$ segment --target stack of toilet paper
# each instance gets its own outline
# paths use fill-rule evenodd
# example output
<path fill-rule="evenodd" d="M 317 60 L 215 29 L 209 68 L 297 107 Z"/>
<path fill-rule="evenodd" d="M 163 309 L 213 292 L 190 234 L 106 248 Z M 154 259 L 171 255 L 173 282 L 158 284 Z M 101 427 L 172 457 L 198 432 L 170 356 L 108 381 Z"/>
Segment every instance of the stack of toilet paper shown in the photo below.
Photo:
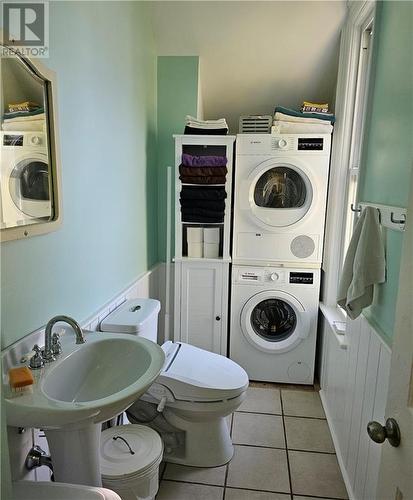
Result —
<path fill-rule="evenodd" d="M 195 258 L 219 258 L 219 251 L 220 229 L 219 227 L 203 228 L 205 227 L 187 227 L 187 234 L 188 257 Z"/>

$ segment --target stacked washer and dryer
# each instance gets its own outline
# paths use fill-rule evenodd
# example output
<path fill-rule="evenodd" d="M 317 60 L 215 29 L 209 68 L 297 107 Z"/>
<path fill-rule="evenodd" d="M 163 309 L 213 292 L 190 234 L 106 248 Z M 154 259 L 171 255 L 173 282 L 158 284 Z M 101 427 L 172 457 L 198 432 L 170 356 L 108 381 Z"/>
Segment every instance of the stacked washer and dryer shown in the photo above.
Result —
<path fill-rule="evenodd" d="M 284 383 L 313 384 L 320 283 L 320 271 L 322 259 L 329 167 L 331 135 L 322 134 L 280 135 L 260 134 L 238 134 L 236 145 L 231 308 L 230 357 L 244 368 L 252 380 Z"/>

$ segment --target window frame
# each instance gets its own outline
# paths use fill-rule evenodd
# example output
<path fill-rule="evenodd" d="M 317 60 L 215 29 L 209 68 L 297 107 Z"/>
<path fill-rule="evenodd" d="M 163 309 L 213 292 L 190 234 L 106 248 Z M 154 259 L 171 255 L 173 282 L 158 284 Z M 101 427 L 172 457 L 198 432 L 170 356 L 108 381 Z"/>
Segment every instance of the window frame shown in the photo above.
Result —
<path fill-rule="evenodd" d="M 332 144 L 330 178 L 329 188 L 323 265 L 322 302 L 327 307 L 336 309 L 340 316 L 345 319 L 345 312 L 338 307 L 336 299 L 341 269 L 344 256 L 344 249 L 346 230 L 349 206 L 351 202 L 349 198 L 349 183 L 352 166 L 356 160 L 358 165 L 362 151 L 363 136 L 371 86 L 372 62 L 372 55 L 375 43 L 374 30 L 370 43 L 370 49 L 366 77 L 363 82 L 359 80 L 360 60 L 360 53 L 362 45 L 362 36 L 368 27 L 375 24 L 376 16 L 376 1 L 371 1 L 350 3 L 347 18 L 342 31 L 341 39 L 335 110 L 337 121 L 335 126 Z M 357 112 L 359 120 L 357 127 L 353 127 Z M 360 93 L 360 86 L 364 89 Z"/>

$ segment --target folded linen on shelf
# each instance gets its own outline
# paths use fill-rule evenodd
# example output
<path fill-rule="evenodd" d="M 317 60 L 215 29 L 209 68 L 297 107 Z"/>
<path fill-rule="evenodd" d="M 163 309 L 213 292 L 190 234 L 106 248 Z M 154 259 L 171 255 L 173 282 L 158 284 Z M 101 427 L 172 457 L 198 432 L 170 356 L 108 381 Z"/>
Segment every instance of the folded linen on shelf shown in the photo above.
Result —
<path fill-rule="evenodd" d="M 14 113 L 15 112 L 25 111 L 25 112 L 39 109 L 41 107 L 38 103 L 30 101 L 23 101 L 25 102 L 13 103 L 9 103 L 8 106 L 8 112 Z"/>
<path fill-rule="evenodd" d="M 225 211 L 221 210 L 215 210 L 210 208 L 190 207 L 181 207 L 181 212 L 187 214 L 198 215 L 210 217 L 223 217 Z"/>
<path fill-rule="evenodd" d="M 225 209 L 225 200 L 211 200 L 189 199 L 182 199 L 181 197 L 180 202 L 182 209 L 191 208 L 202 208 L 214 210 L 223 212 Z"/>
<path fill-rule="evenodd" d="M 212 217 L 196 215 L 183 213 L 182 216 L 182 221 L 184 222 L 197 223 L 220 223 L 224 222 L 224 216 L 218 217 Z"/>
<path fill-rule="evenodd" d="M 185 126 L 184 133 L 186 135 L 227 135 L 228 131 L 228 129 L 226 128 L 212 129 L 204 129 L 187 126 Z"/>
<path fill-rule="evenodd" d="M 203 135 L 226 135 L 228 132 L 228 126 L 225 119 L 223 118 L 216 120 L 200 120 L 187 114 L 186 119 L 184 134 Z"/>
<path fill-rule="evenodd" d="M 182 155 L 182 165 L 190 167 L 202 167 L 206 166 L 211 167 L 220 167 L 226 166 L 228 161 L 226 156 L 197 156 L 184 153 Z"/>
<path fill-rule="evenodd" d="M 212 185 L 219 184 L 225 184 L 226 180 L 226 176 L 203 176 L 205 177 L 197 176 L 182 176 L 182 175 L 178 178 L 180 179 L 182 183 L 191 184 L 208 184 Z"/>
<path fill-rule="evenodd" d="M 2 123 L 1 128 L 4 131 L 26 132 L 29 131 L 37 131 L 46 132 L 46 120 L 36 120 L 22 121 L 16 122 L 9 120 Z"/>
<path fill-rule="evenodd" d="M 224 200 L 228 197 L 224 187 L 210 187 L 206 186 L 201 188 L 197 187 L 189 186 L 183 186 L 180 194 L 181 200 Z"/>
<path fill-rule="evenodd" d="M 27 111 L 9 112 L 5 112 L 3 116 L 4 121 L 5 120 L 15 118 L 25 118 L 32 117 L 37 115 L 44 114 L 45 111 L 43 107 L 32 111 Z"/>
<path fill-rule="evenodd" d="M 291 134 L 310 133 L 331 134 L 333 130 L 333 126 L 328 123 L 314 123 L 292 122 L 288 122 L 284 121 L 274 120 L 272 128 L 270 133 L 277 134 Z"/>
<path fill-rule="evenodd" d="M 303 121 L 305 122 L 309 119 L 318 120 L 321 122 L 328 122 L 333 123 L 335 122 L 335 118 L 334 114 L 330 113 L 305 113 L 288 108 L 280 106 L 275 106 L 274 116 L 275 120 L 296 121 Z"/>
<path fill-rule="evenodd" d="M 17 116 L 13 118 L 5 118 L 4 121 L 6 123 L 24 123 L 30 121 L 45 121 L 46 117 L 45 113 L 44 112 L 33 115 L 23 115 Z"/>
<path fill-rule="evenodd" d="M 225 177 L 227 173 L 227 166 L 215 167 L 191 167 L 180 165 L 179 168 L 179 172 L 181 176 L 188 176 L 207 177 L 211 177 L 209 176 L 216 177 L 221 176 Z"/>
<path fill-rule="evenodd" d="M 208 127 L 213 128 L 218 128 L 227 127 L 227 123 L 225 118 L 222 118 L 214 120 L 201 120 L 196 118 L 189 115 L 186 115 L 186 122 L 188 125 L 201 127 L 208 128 Z"/>

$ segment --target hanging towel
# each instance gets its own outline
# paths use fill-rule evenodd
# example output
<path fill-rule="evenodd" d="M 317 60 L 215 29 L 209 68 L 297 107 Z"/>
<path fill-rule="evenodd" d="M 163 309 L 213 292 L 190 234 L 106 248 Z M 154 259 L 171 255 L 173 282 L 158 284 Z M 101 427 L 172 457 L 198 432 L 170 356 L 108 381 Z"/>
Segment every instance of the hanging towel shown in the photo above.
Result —
<path fill-rule="evenodd" d="M 374 285 L 385 282 L 385 255 L 379 219 L 379 211 L 373 207 L 364 208 L 356 225 L 347 251 L 339 285 L 337 302 L 339 306 L 343 307 L 352 320 L 361 315 L 362 309 L 372 304 Z"/>

